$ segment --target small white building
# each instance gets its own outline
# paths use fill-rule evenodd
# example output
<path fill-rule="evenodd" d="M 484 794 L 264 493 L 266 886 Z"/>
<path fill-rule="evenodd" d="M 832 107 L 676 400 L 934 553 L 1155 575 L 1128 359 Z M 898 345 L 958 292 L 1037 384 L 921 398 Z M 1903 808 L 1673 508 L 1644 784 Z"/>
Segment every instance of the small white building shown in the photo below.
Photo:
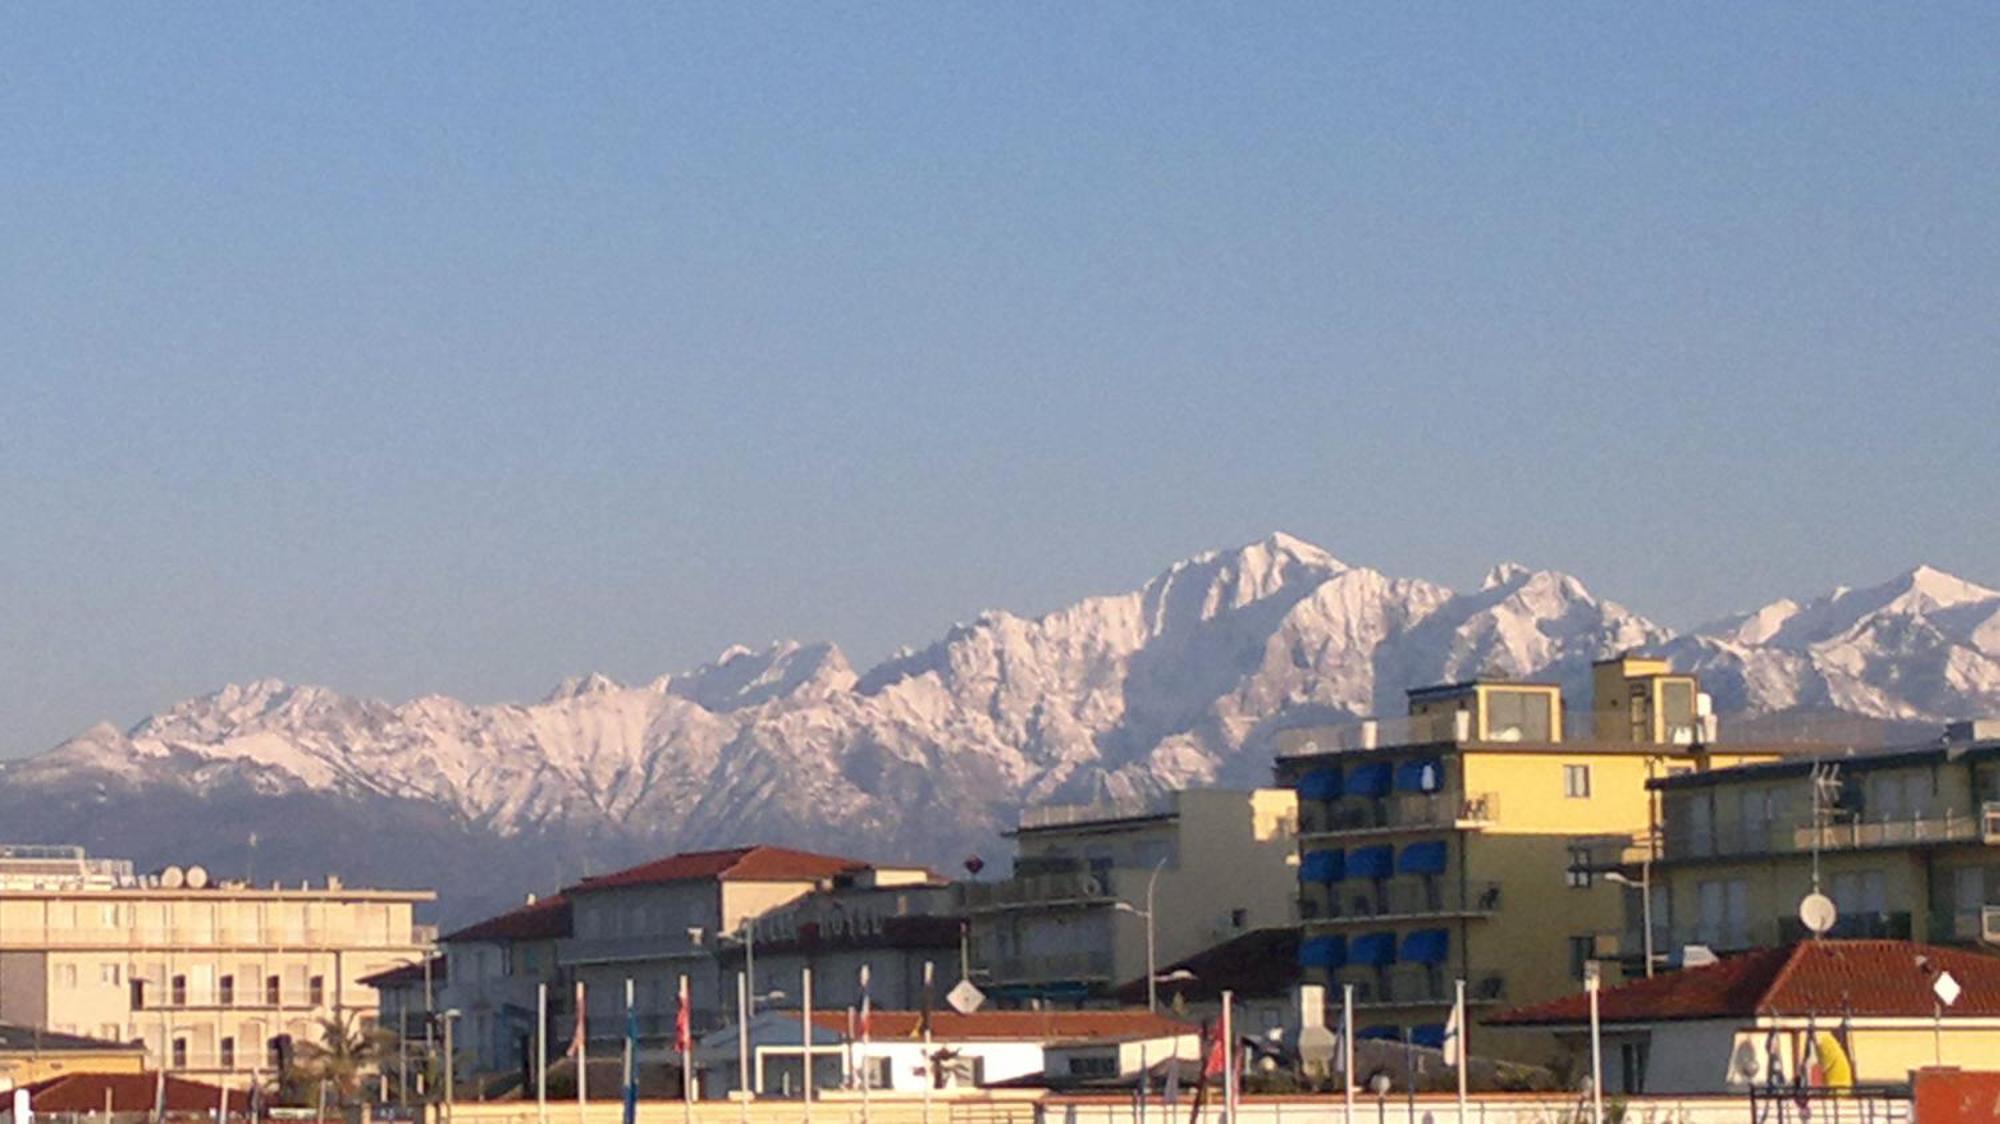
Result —
<path fill-rule="evenodd" d="M 920 1011 L 874 1011 L 865 1042 L 846 1010 L 814 1012 L 811 1048 L 815 1094 L 869 1090 L 915 1094 L 930 1080 L 934 1091 L 946 1095 L 1042 1077 L 1124 1076 L 1171 1057 L 1199 1057 L 1199 1027 L 1145 1011 L 1113 1010 L 937 1012 L 932 1015 L 928 1057 Z M 765 1010 L 750 1021 L 748 1060 L 752 1088 L 759 1096 L 793 1098 L 802 1093 L 802 1018 L 797 1010 Z M 703 1036 L 694 1057 L 706 1096 L 724 1097 L 739 1089 L 743 1057 L 734 1026 Z"/>

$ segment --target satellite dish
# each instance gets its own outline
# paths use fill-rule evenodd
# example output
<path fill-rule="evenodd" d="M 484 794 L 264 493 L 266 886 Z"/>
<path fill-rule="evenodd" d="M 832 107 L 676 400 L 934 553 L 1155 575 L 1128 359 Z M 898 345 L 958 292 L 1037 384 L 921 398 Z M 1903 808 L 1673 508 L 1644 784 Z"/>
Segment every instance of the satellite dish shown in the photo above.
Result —
<path fill-rule="evenodd" d="M 209 885 L 210 877 L 205 868 L 199 865 L 195 865 L 188 868 L 185 874 L 185 880 L 188 888 L 199 890 L 204 889 Z"/>
<path fill-rule="evenodd" d="M 1801 901 L 1798 911 L 1799 919 L 1806 929 L 1816 936 L 1824 934 L 1834 926 L 1838 916 L 1837 907 L 1831 899 L 1815 891 L 1809 894 Z"/>
<path fill-rule="evenodd" d="M 181 889 L 185 884 L 185 874 L 181 867 L 169 865 L 160 872 L 160 882 L 163 887 L 169 889 Z"/>

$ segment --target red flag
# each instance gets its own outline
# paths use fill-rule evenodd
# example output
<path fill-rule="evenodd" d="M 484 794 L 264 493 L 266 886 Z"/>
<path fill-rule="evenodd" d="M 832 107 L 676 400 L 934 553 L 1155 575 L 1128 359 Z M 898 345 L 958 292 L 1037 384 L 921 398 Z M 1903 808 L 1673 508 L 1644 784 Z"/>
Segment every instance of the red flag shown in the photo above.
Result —
<path fill-rule="evenodd" d="M 1211 1038 L 1209 1025 L 1204 1024 L 1202 1038 L 1204 1046 L 1203 1079 L 1222 1076 L 1225 1072 L 1227 1044 L 1227 1025 L 1219 1027 Z"/>
<path fill-rule="evenodd" d="M 676 1050 L 684 1054 L 690 1050 L 692 1045 L 691 1034 L 691 1023 L 689 1005 L 689 985 L 687 976 L 681 976 L 679 983 L 679 991 L 676 1018 Z"/>

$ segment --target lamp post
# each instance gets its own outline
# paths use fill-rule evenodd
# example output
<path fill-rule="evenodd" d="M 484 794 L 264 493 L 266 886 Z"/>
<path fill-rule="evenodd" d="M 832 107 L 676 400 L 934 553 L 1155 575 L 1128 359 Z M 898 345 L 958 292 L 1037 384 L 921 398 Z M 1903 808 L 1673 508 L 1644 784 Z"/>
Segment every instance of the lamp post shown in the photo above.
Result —
<path fill-rule="evenodd" d="M 452 1117 L 455 1097 L 455 1078 L 456 1060 L 453 1045 L 453 1023 L 462 1015 L 455 1007 L 442 1012 L 444 1048 L 445 1054 L 444 1076 L 445 1114 L 447 1121 Z"/>
<path fill-rule="evenodd" d="M 1141 909 L 1121 899 L 1115 902 L 1113 908 L 1118 911 L 1130 913 L 1142 918 L 1145 923 L 1147 995 L 1147 1005 L 1150 1013 L 1157 1013 L 1157 963 L 1155 910 L 1158 879 L 1168 860 L 1163 856 L 1154 866 L 1148 878 L 1145 899 L 1145 907 Z"/>
<path fill-rule="evenodd" d="M 1653 978 L 1655 964 L 1654 933 L 1650 887 L 1650 856 L 1641 862 L 1641 878 L 1636 882 L 1621 871 L 1608 871 L 1605 875 L 1606 880 L 1615 884 L 1638 888 L 1642 898 L 1643 953 L 1645 960 L 1644 973 L 1647 978 Z"/>

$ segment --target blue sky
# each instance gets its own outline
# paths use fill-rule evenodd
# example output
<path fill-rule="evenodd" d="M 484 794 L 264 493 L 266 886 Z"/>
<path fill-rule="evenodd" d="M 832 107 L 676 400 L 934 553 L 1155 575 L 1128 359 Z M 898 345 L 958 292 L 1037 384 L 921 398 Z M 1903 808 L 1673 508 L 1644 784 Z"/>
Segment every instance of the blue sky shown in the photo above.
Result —
<path fill-rule="evenodd" d="M 1030 612 L 1137 584 L 1176 557 L 1285 529 L 1380 569 L 1465 584 L 1502 557 L 1577 572 L 1600 591 L 1673 625 L 1926 562 L 2000 582 L 1992 442 L 2000 411 L 2000 6 L 731 5 L 15 5 L 0 20 L 0 753 L 22 753 L 230 681 L 273 675 L 397 699 L 436 690 L 484 700 L 537 696 L 562 675 L 595 669 L 638 680 L 778 635 L 834 639 L 866 661 L 995 605 Z"/>

